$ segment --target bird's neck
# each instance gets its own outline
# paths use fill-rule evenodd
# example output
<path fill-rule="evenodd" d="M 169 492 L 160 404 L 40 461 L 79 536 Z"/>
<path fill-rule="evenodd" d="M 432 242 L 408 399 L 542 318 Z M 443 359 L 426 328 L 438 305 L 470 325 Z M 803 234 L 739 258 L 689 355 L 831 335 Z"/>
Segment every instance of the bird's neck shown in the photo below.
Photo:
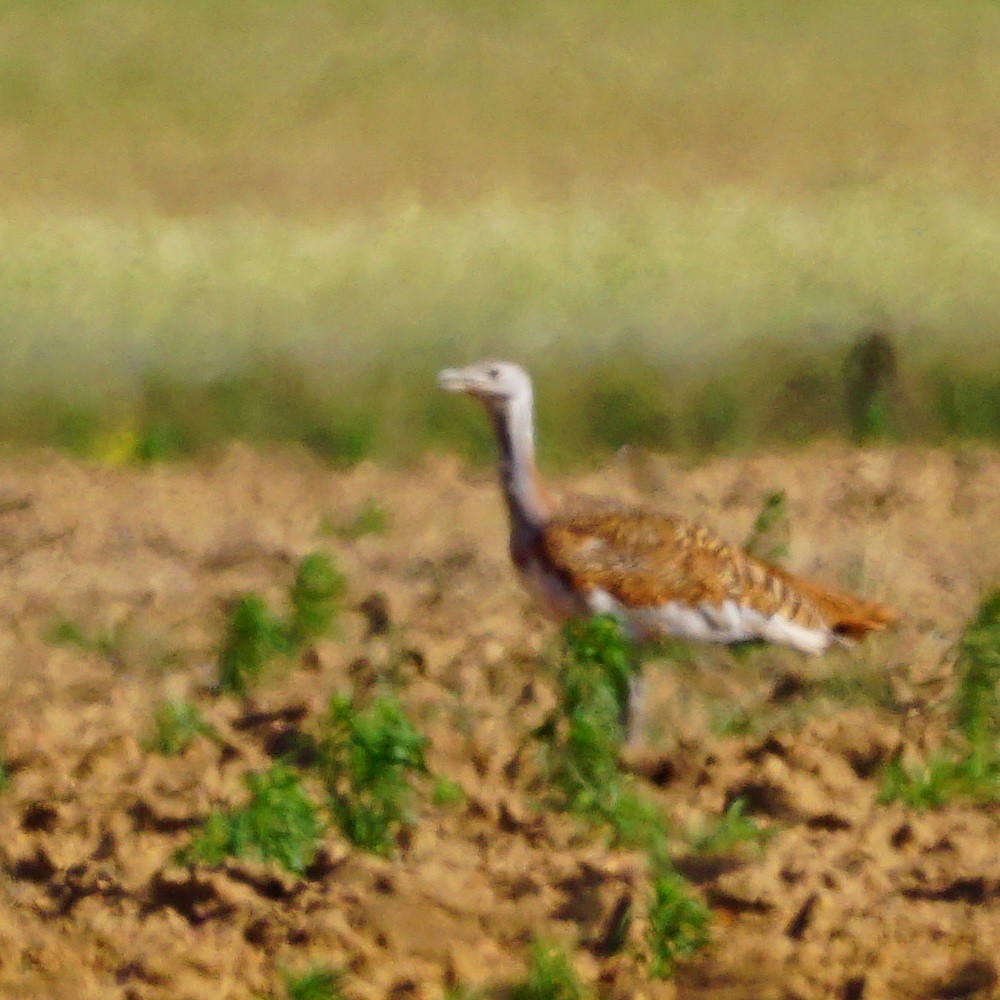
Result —
<path fill-rule="evenodd" d="M 551 503 L 540 484 L 536 473 L 532 403 L 530 396 L 506 400 L 504 406 L 490 409 L 499 449 L 499 468 L 501 485 L 506 499 L 511 525 L 512 541 L 522 540 L 526 542 L 535 537 L 552 516 Z"/>

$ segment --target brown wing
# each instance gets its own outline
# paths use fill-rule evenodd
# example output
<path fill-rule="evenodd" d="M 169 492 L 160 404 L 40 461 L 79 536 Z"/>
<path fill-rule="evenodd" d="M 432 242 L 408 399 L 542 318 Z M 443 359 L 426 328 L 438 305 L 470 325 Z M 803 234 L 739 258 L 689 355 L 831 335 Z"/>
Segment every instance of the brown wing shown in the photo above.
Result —
<path fill-rule="evenodd" d="M 807 628 L 828 628 L 851 637 L 888 625 L 895 617 L 887 609 L 801 581 L 785 571 L 750 556 L 726 542 L 708 528 L 668 516 L 637 511 L 595 509 L 556 517 L 546 529 L 542 546 L 551 569 L 580 591 L 601 588 L 629 607 L 649 607 L 677 601 L 693 606 L 706 603 L 716 607 L 729 599 L 769 616 L 776 614 Z"/>

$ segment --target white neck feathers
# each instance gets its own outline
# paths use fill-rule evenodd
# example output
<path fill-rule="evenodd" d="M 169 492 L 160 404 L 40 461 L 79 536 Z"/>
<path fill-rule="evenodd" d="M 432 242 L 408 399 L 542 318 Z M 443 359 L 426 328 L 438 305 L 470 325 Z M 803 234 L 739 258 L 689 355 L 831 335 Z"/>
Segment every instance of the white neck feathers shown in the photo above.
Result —
<path fill-rule="evenodd" d="M 489 407 L 500 452 L 500 478 L 507 502 L 513 530 L 540 529 L 551 517 L 550 506 L 542 491 L 536 475 L 532 396 L 529 389 Z"/>

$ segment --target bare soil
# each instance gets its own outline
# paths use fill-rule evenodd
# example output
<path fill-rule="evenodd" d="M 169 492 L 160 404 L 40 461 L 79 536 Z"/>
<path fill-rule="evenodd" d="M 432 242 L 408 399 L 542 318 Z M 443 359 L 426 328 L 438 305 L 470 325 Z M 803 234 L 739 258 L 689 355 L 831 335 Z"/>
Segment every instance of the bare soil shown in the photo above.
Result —
<path fill-rule="evenodd" d="M 906 617 L 896 634 L 814 661 L 781 651 L 702 650 L 678 663 L 650 662 L 643 746 L 629 759 L 642 787 L 670 816 L 678 864 L 713 908 L 712 944 L 664 984 L 642 975 L 645 860 L 640 854 L 608 848 L 604 835 L 546 807 L 531 730 L 554 702 L 545 666 L 556 635 L 520 591 L 506 559 L 504 517 L 492 478 L 442 458 L 407 472 L 370 467 L 335 473 L 299 453 L 258 454 L 237 446 L 198 465 L 92 469 L 50 453 L 0 457 L 0 736 L 12 783 L 0 796 L 0 996 L 14 998 L 243 998 L 280 993 L 280 970 L 320 962 L 347 969 L 346 992 L 356 998 L 437 997 L 454 982 L 501 990 L 519 975 L 534 936 L 568 943 L 580 976 L 605 997 L 892 1000 L 1000 996 L 1000 809 L 956 803 L 929 814 L 877 803 L 880 769 L 894 753 L 920 754 L 945 738 L 956 639 L 985 589 L 1000 579 L 1000 455 L 995 451 L 854 451 L 819 445 L 804 453 L 713 461 L 696 469 L 636 452 L 566 486 L 585 492 L 612 493 L 707 521 L 741 541 L 766 495 L 781 487 L 790 499 L 792 569 L 896 604 Z M 390 680 L 430 740 L 430 765 L 466 790 L 464 803 L 436 808 L 426 790 L 396 859 L 374 859 L 349 848 L 333 830 L 305 879 L 244 862 L 190 871 L 171 860 L 210 809 L 243 801 L 242 775 L 286 751 L 295 732 L 311 728 L 334 690 L 363 691 Z M 211 693 L 226 599 L 249 588 L 282 605 L 298 557 L 318 547 L 333 554 L 351 583 L 351 605 L 340 630 L 245 701 Z M 708 859 L 691 854 L 683 833 L 739 796 L 776 834 L 759 849 Z M 168 694 L 195 699 L 223 739 L 198 739 L 178 758 L 145 750 L 154 705 Z M 389 510 L 387 533 L 346 542 L 320 529 L 350 519 L 372 497 Z M 46 635 L 60 615 L 110 640 L 92 651 L 55 644 Z M 604 954 L 614 910 L 630 897 L 637 913 L 629 943 L 619 955 Z M 740 716 L 740 735 L 726 735 L 725 719 Z"/>

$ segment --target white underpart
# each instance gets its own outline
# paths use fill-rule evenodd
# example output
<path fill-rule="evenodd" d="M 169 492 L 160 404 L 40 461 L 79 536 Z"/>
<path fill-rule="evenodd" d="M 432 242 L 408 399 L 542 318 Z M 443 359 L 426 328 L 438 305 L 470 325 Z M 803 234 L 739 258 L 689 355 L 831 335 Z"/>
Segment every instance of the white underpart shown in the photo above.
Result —
<path fill-rule="evenodd" d="M 629 608 L 605 591 L 596 589 L 589 594 L 588 609 L 591 614 L 611 614 L 625 625 L 634 639 L 641 640 L 667 636 L 702 642 L 729 643 L 759 639 L 793 648 L 805 653 L 816 655 L 825 651 L 835 638 L 828 629 L 807 628 L 779 615 L 768 616 L 730 599 L 717 606 L 705 603 L 694 606 L 675 601 L 656 606 Z"/>

